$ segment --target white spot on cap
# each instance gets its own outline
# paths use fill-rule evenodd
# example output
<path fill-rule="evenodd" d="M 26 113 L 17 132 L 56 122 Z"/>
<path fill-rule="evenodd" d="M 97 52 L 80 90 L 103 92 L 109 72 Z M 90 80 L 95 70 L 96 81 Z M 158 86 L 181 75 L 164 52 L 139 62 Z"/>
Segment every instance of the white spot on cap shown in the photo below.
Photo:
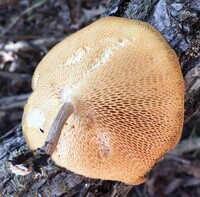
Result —
<path fill-rule="evenodd" d="M 79 89 L 81 84 L 81 81 L 80 81 L 77 83 L 73 84 L 69 86 L 64 87 L 61 92 L 61 99 L 62 103 L 67 102 L 67 101 L 72 102 L 72 98 L 77 89 Z"/>
<path fill-rule="evenodd" d="M 100 55 L 96 61 L 92 66 L 92 69 L 89 71 L 95 70 L 102 66 L 103 65 L 108 61 L 109 61 L 109 59 L 113 49 L 111 47 L 102 52 L 102 54 L 100 54 Z"/>
<path fill-rule="evenodd" d="M 73 88 L 71 88 L 67 87 L 63 89 L 61 94 L 61 98 L 62 102 L 63 103 L 67 101 L 68 101 L 72 100 L 70 99 L 71 97 Z"/>
<path fill-rule="evenodd" d="M 64 66 L 68 66 L 72 64 L 74 64 L 80 62 L 83 57 L 85 54 L 85 53 L 90 51 L 90 48 L 86 47 L 82 47 L 84 48 L 80 48 L 71 56 L 73 57 L 68 58 L 64 65 Z"/>
<path fill-rule="evenodd" d="M 34 91 L 36 89 L 38 80 L 40 75 L 37 73 L 34 74 L 33 83 L 33 87 L 32 87 Z"/>
<path fill-rule="evenodd" d="M 112 54 L 113 53 L 118 50 L 122 49 L 125 46 L 130 43 L 130 40 L 126 39 L 120 40 L 121 41 L 116 41 L 112 39 L 111 38 L 110 41 L 112 44 L 111 46 L 103 50 L 100 55 L 96 58 L 92 64 L 90 69 L 86 72 L 89 73 L 93 71 L 98 69 L 104 65 L 109 61 Z M 100 43 L 102 42 L 102 43 L 110 39 L 106 39 L 105 40 L 101 40 Z"/>
<path fill-rule="evenodd" d="M 27 112 L 26 116 L 26 120 L 27 124 L 29 127 L 38 128 L 42 128 L 45 121 L 45 116 L 43 112 L 41 110 L 37 109 L 32 109 L 31 111 Z"/>
<path fill-rule="evenodd" d="M 95 140 L 98 148 L 100 152 L 101 157 L 106 158 L 110 155 L 111 150 L 110 149 L 110 138 L 108 134 L 103 131 L 100 131 L 99 133 L 99 130 Z"/>

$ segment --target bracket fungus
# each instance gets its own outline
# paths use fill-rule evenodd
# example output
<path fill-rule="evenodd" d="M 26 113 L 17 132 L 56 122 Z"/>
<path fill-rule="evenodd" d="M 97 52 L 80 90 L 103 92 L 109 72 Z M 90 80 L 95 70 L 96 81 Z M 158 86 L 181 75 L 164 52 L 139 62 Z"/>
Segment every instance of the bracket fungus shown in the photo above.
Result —
<path fill-rule="evenodd" d="M 54 47 L 41 61 L 35 71 L 32 82 L 33 92 L 29 98 L 24 110 L 22 123 L 24 136 L 30 148 L 34 150 L 40 147 L 51 155 L 56 164 L 76 173 L 87 177 L 108 180 L 113 180 L 136 185 L 145 181 L 145 175 L 164 154 L 175 147 L 179 140 L 183 125 L 184 107 L 184 89 L 183 80 L 178 59 L 175 53 L 161 35 L 147 23 L 135 20 L 113 17 L 106 17 L 99 20 L 66 38 Z"/>

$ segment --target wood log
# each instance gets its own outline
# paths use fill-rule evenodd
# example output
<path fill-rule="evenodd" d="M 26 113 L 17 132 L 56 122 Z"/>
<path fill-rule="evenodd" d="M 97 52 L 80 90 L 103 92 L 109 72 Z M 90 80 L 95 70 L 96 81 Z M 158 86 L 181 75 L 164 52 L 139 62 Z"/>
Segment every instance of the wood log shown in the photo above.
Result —
<path fill-rule="evenodd" d="M 200 30 L 196 29 L 200 22 L 198 15 L 199 9 L 194 0 L 189 3 L 186 1 L 182 1 L 152 0 L 133 1 L 117 0 L 110 0 L 102 17 L 112 15 L 142 20 L 144 20 L 148 22 L 158 29 L 176 52 L 180 60 L 185 81 L 185 123 L 200 109 L 200 85 L 199 81 L 200 73 L 199 40 Z M 41 168 L 37 169 L 32 168 L 32 172 L 25 176 L 18 176 L 12 173 L 10 169 L 10 160 L 14 157 L 25 153 L 24 158 L 28 164 L 28 162 L 25 157 L 27 156 L 27 152 L 31 154 L 22 135 L 21 128 L 22 127 L 18 126 L 0 138 L 0 196 L 23 196 L 40 196 L 44 197 L 49 196 L 76 196 L 80 197 L 85 196 L 90 197 L 97 196 L 122 197 L 126 196 L 133 186 L 113 181 L 105 181 L 86 178 L 82 176 L 73 173 L 57 166 L 50 160 L 46 166 L 42 166 L 42 158 L 38 161 Z"/>

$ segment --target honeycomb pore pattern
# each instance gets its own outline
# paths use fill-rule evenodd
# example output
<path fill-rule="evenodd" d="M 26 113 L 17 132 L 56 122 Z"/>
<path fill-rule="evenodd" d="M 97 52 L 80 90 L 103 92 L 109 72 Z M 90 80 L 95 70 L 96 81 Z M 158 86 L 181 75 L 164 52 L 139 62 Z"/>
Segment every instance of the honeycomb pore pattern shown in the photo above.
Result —
<path fill-rule="evenodd" d="M 144 176 L 161 157 L 175 146 L 179 140 L 183 122 L 183 81 L 178 60 L 176 55 L 160 34 L 146 23 L 128 19 L 109 17 L 99 20 L 70 36 L 58 44 L 45 56 L 36 69 L 33 79 L 33 92 L 29 98 L 23 116 L 23 132 L 30 149 L 36 149 L 43 145 L 53 121 L 60 108 L 65 101 L 71 101 L 75 107 L 75 111 L 69 118 L 64 126 L 57 146 L 52 156 L 53 160 L 59 165 L 86 177 L 121 181 L 125 183 L 137 185 L 145 181 Z"/>

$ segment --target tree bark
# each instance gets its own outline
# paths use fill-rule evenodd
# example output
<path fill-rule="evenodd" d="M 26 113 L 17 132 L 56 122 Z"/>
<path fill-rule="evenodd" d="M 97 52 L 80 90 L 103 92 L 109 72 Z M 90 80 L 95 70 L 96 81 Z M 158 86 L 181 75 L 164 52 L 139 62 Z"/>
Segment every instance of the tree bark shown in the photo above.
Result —
<path fill-rule="evenodd" d="M 142 20 L 146 21 L 151 24 L 162 33 L 162 34 L 171 46 L 176 52 L 180 60 L 185 81 L 185 123 L 189 120 L 191 116 L 195 114 L 200 109 L 200 53 L 199 49 L 200 37 L 200 31 L 198 27 L 200 24 L 200 19 L 198 15 L 200 11 L 197 0 L 186 1 L 150 0 L 135 1 L 115 0 L 110 0 L 102 17 L 114 15 L 116 16 Z M 85 196 L 89 197 L 98 196 L 122 196 L 122 197 L 126 196 L 133 187 L 119 182 L 96 180 L 87 178 L 73 173 L 57 166 L 50 161 L 47 166 L 41 166 L 42 174 L 38 173 L 34 168 L 29 175 L 23 176 L 15 176 L 10 170 L 10 159 L 25 152 L 29 151 L 21 132 L 21 127 L 19 126 L 0 138 L 0 196 L 30 196 L 40 196 L 44 197 L 49 196 Z"/>

